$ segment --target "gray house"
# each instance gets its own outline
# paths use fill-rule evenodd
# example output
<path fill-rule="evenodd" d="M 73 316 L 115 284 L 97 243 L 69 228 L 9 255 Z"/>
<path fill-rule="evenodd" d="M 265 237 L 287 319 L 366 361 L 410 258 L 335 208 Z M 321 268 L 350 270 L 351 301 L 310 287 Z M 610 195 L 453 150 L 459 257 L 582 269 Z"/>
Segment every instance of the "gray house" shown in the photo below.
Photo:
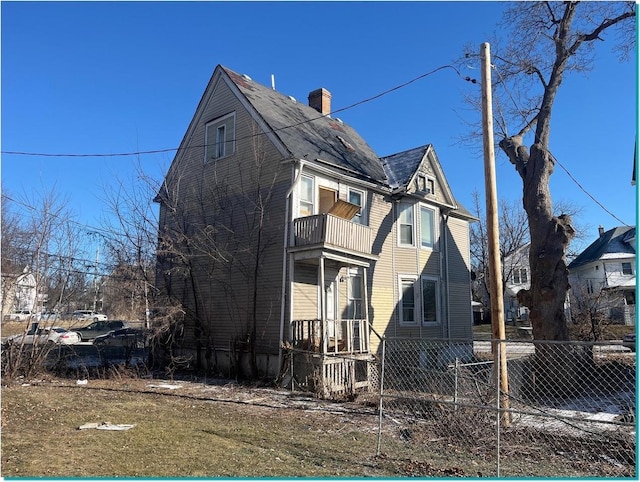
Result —
<path fill-rule="evenodd" d="M 470 283 L 469 222 L 474 218 L 456 201 L 433 146 L 428 144 L 388 156 L 379 157 L 357 132 L 331 113 L 331 94 L 325 89 L 312 90 L 306 104 L 261 84 L 219 65 L 214 71 L 156 199 L 160 204 L 160 215 L 157 283 L 186 313 L 180 346 L 201 368 L 279 378 L 285 382 L 309 387 L 326 396 L 368 387 L 370 382 L 369 364 L 379 350 L 381 337 L 390 336 L 436 339 L 453 338 L 471 340 L 472 317 Z M 414 353 L 415 362 L 437 359 L 441 363 L 462 354 L 445 351 L 435 354 Z"/>

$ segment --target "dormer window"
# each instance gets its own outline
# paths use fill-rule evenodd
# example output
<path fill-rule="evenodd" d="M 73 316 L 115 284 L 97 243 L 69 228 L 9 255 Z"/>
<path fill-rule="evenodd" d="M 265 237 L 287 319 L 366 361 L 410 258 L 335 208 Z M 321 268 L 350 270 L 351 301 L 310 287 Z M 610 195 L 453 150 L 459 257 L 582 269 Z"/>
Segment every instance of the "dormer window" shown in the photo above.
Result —
<path fill-rule="evenodd" d="M 418 175 L 416 178 L 416 190 L 419 192 L 424 193 L 429 195 L 433 195 L 435 186 L 434 180 L 424 175 Z"/>
<path fill-rule="evenodd" d="M 213 120 L 206 124 L 205 129 L 205 163 L 233 155 L 235 151 L 235 112 Z"/>

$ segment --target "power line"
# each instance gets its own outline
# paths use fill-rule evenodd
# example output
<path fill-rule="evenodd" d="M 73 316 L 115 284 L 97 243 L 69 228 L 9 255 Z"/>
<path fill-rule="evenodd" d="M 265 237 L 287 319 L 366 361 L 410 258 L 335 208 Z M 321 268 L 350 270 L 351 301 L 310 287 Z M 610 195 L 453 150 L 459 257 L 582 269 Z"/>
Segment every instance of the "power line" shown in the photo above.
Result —
<path fill-rule="evenodd" d="M 553 155 L 549 149 L 549 154 L 555 163 L 561 167 L 576 185 L 580 189 L 591 199 L 608 214 L 623 225 L 626 226 L 630 226 L 623 221 L 608 209 L 581 185 L 578 181 L 564 165 L 560 163 L 554 155 Z M 524 121 L 527 122 L 527 119 L 508 87 L 498 68 L 492 64 L 493 69 L 495 70 L 500 78 L 502 87 L 514 105 L 518 113 L 522 116 Z M 534 137 L 538 140 L 537 136 Z"/>
<path fill-rule="evenodd" d="M 21 151 L 0 151 L 1 154 L 21 156 L 60 157 L 123 157 L 155 154 L 171 152 L 178 152 L 182 150 L 203 148 L 207 145 L 197 145 L 193 146 L 140 151 L 115 153 L 71 153 L 67 154 L 59 153 L 41 153 Z M 476 79 L 468 77 L 463 77 L 459 70 L 455 67 L 451 65 L 443 65 L 428 72 L 422 74 L 410 80 L 368 98 L 363 99 L 345 107 L 333 110 L 332 114 L 342 112 L 372 101 L 382 97 L 445 69 L 452 69 L 463 80 L 473 83 L 477 83 Z M 326 118 L 326 115 L 319 115 L 319 116 L 273 130 L 273 132 L 277 132 L 322 119 Z M 241 140 L 249 139 L 260 136 L 266 135 L 267 133 L 262 132 L 235 139 L 227 142 L 235 142 Z"/>

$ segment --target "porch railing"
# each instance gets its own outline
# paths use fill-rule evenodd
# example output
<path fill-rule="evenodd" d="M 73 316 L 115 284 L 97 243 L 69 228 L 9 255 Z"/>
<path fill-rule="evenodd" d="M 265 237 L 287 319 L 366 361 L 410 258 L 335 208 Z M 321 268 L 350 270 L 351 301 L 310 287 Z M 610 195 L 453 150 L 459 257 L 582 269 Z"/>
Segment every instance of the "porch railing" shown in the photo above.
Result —
<path fill-rule="evenodd" d="M 366 226 L 337 217 L 330 214 L 321 214 L 317 215 L 299 218 L 293 220 L 293 236 L 292 245 L 296 247 L 320 245 L 328 245 L 347 250 L 365 253 L 370 253 L 371 249 L 371 228 Z"/>
<path fill-rule="evenodd" d="M 366 320 L 362 319 L 325 320 L 324 325 L 321 319 L 314 319 L 310 320 L 295 320 L 291 322 L 290 338 L 293 348 L 325 354 L 367 353 L 369 349 L 369 333 Z"/>

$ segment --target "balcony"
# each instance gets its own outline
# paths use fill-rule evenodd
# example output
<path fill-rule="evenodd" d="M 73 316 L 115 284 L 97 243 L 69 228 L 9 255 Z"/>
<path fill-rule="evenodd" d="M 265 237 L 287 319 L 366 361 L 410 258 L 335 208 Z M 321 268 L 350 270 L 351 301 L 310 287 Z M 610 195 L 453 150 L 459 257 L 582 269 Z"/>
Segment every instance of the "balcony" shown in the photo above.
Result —
<path fill-rule="evenodd" d="M 291 246 L 295 251 L 312 250 L 317 249 L 338 251 L 339 252 L 360 255 L 368 259 L 375 259 L 376 257 L 371 255 L 371 248 L 372 232 L 371 228 L 330 214 L 320 214 L 294 219 L 293 224 Z"/>

